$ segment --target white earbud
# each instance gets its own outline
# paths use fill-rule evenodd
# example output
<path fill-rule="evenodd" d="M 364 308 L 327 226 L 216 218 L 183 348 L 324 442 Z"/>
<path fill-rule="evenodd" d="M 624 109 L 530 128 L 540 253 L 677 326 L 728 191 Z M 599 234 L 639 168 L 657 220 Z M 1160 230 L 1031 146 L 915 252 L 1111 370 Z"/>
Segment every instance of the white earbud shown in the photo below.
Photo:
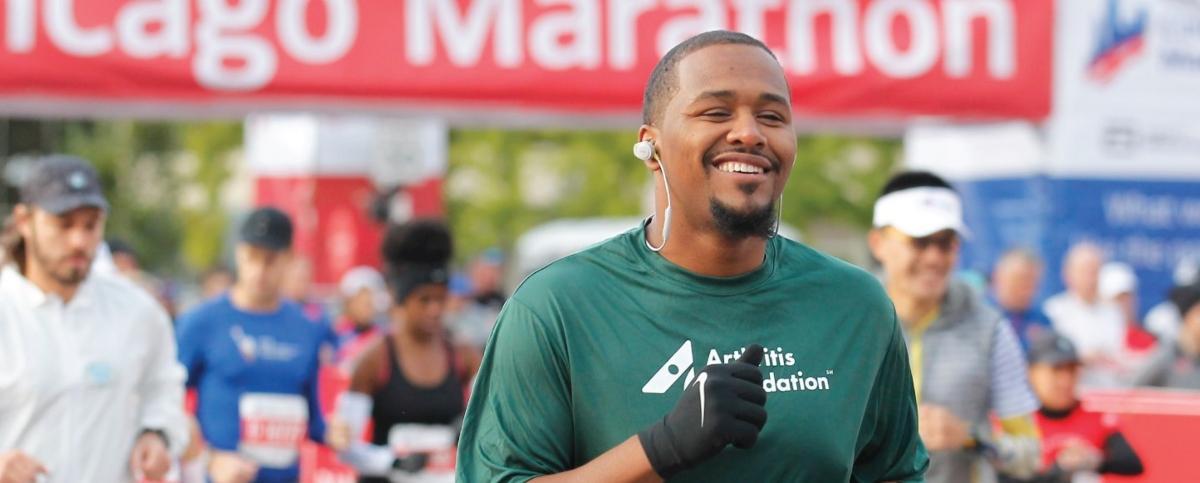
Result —
<path fill-rule="evenodd" d="M 666 245 L 670 232 L 672 207 L 671 196 L 665 163 L 658 159 L 660 168 L 662 171 L 667 200 L 667 206 L 664 211 L 662 239 L 662 243 L 656 247 L 652 245 L 647 238 L 646 244 L 649 249 L 655 252 L 661 251 Z M 635 157 L 647 162 L 651 159 L 657 159 L 657 155 L 652 138 L 634 144 L 633 151 Z"/>
<path fill-rule="evenodd" d="M 633 151 L 635 157 L 644 161 L 649 161 L 654 155 L 654 146 L 652 140 L 646 140 L 634 144 Z"/>

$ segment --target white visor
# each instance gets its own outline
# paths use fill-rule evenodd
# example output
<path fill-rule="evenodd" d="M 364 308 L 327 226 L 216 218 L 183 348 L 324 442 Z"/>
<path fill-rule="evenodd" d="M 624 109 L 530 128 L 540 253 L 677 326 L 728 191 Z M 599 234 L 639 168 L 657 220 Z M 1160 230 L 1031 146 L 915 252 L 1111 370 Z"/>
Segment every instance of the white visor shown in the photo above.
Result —
<path fill-rule="evenodd" d="M 947 229 L 953 230 L 966 239 L 970 237 L 970 232 L 963 221 L 961 200 L 953 190 L 939 187 L 917 187 L 890 193 L 882 197 L 875 203 L 873 225 L 878 228 L 891 226 L 905 234 L 917 238 L 922 238 Z"/>

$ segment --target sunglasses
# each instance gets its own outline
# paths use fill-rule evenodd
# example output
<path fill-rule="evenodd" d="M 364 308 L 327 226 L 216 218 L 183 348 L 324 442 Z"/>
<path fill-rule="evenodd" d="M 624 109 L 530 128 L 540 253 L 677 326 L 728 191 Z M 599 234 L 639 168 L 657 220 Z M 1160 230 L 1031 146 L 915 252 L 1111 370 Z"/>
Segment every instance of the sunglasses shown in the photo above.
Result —
<path fill-rule="evenodd" d="M 924 237 L 912 237 L 895 230 L 888 230 L 894 239 L 901 241 L 907 240 L 912 247 L 919 252 L 923 252 L 930 247 L 936 247 L 940 252 L 947 253 L 957 248 L 958 244 L 958 237 L 956 233 L 952 231 L 945 231 Z"/>

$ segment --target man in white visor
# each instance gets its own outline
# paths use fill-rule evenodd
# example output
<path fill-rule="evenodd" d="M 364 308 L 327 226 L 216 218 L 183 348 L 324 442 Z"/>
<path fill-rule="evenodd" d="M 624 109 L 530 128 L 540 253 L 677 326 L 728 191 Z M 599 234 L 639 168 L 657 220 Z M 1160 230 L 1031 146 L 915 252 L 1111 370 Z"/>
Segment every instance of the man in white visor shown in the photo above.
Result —
<path fill-rule="evenodd" d="M 919 410 L 919 426 L 922 439 L 930 453 L 931 461 L 927 482 L 995 482 L 998 471 L 1020 477 L 1034 473 L 1040 461 L 1039 439 L 1033 416 L 1039 405 L 1029 386 L 1023 354 L 1012 326 L 971 287 L 952 278 L 962 237 L 970 235 L 963 221 L 961 197 L 944 179 L 927 172 L 903 172 L 890 179 L 874 207 L 874 227 L 868 236 L 870 249 L 883 268 L 884 285 L 895 306 L 907 342 Z M 1002 422 L 1003 431 L 994 432 L 989 418 L 994 414 Z"/>

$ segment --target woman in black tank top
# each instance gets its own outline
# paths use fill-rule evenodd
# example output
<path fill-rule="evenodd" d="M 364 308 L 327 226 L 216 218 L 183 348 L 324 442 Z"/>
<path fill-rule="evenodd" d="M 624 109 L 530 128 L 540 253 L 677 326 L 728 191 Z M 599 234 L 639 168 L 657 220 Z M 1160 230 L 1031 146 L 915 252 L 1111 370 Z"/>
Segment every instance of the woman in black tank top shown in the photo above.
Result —
<path fill-rule="evenodd" d="M 387 377 L 383 385 L 371 394 L 373 401 L 372 419 L 375 423 L 372 438 L 372 444 L 388 445 L 388 432 L 393 425 L 404 423 L 435 425 L 453 425 L 465 410 L 463 386 L 454 359 L 454 351 L 448 344 L 446 348 L 451 364 L 441 382 L 433 386 L 425 386 L 414 384 L 405 377 L 399 363 L 399 356 L 396 352 L 396 336 L 392 335 L 384 339 L 385 350 L 389 364 Z"/>
<path fill-rule="evenodd" d="M 451 243 L 449 234 L 444 225 L 429 220 L 389 228 L 382 245 L 393 303 L 389 310 L 390 332 L 367 349 L 352 373 L 350 391 L 368 395 L 372 398 L 372 444 L 397 450 L 401 470 L 391 472 L 394 477 L 360 477 L 361 482 L 382 483 L 397 481 L 453 481 L 453 467 L 459 420 L 465 410 L 465 390 L 478 366 L 478 356 L 468 349 L 453 347 L 442 321 L 447 297 L 448 269 Z"/>

